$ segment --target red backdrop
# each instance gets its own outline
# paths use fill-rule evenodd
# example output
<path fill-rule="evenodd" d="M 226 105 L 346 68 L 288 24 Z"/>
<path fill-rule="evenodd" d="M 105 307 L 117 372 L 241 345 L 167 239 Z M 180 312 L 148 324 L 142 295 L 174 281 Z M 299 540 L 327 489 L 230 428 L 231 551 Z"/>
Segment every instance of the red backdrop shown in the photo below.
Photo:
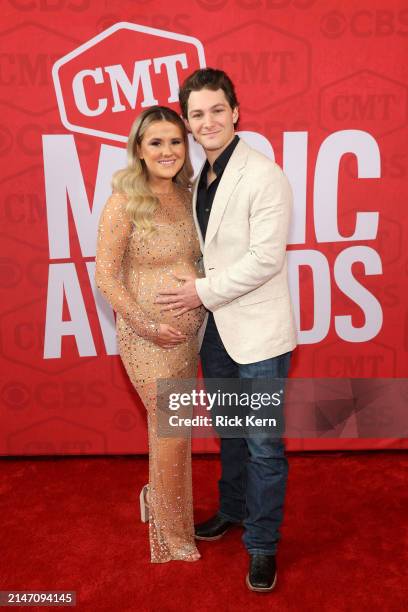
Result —
<path fill-rule="evenodd" d="M 137 112 L 156 102 L 176 107 L 177 83 L 198 66 L 223 67 L 234 79 L 241 104 L 240 129 L 246 139 L 274 157 L 286 170 L 295 191 L 295 211 L 289 250 L 291 288 L 297 312 L 300 344 L 294 356 L 293 377 L 405 377 L 407 368 L 408 314 L 406 305 L 407 261 L 403 246 L 407 238 L 406 202 L 407 190 L 407 68 L 408 8 L 404 0 L 359 0 L 355 2 L 307 0 L 195 0 L 169 3 L 163 0 L 4 0 L 1 37 L 0 78 L 2 179 L 0 284 L 1 374 L 1 454 L 137 453 L 146 451 L 145 416 L 118 357 L 114 339 L 112 314 L 93 289 L 96 222 L 107 196 L 111 173 L 123 163 L 126 135 Z M 403 447 L 403 439 L 288 440 L 289 449 Z M 196 450 L 215 450 L 213 441 L 195 441 Z"/>

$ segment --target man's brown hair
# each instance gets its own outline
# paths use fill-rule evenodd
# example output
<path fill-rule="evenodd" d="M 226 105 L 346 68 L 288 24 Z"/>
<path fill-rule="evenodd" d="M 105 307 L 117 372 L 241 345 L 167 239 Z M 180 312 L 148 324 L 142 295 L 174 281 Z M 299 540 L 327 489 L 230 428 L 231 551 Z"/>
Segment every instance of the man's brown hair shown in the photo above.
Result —
<path fill-rule="evenodd" d="M 179 92 L 179 100 L 183 117 L 187 119 L 188 115 L 188 99 L 192 91 L 199 91 L 203 89 L 208 89 L 214 91 L 222 89 L 232 109 L 238 106 L 238 101 L 236 95 L 234 86 L 231 80 L 225 72 L 219 69 L 207 68 L 197 70 L 188 77 L 183 83 Z"/>

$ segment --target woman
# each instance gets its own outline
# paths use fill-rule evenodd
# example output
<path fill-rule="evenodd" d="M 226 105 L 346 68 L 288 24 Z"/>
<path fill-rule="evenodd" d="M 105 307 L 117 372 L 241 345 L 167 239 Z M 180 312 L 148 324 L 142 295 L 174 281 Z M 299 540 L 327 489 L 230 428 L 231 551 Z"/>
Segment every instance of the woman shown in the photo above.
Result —
<path fill-rule="evenodd" d="M 192 217 L 189 187 L 192 170 L 189 159 L 187 133 L 181 118 L 170 108 L 156 106 L 142 112 L 132 126 L 127 146 L 128 166 L 113 176 L 113 191 L 102 212 L 98 231 L 95 283 L 117 313 L 116 325 L 118 349 L 127 372 L 147 410 L 149 439 L 149 476 L 148 499 L 142 498 L 142 507 L 148 501 L 151 562 L 163 562 L 174 560 L 197 561 L 200 557 L 195 545 L 192 511 L 191 468 L 191 442 L 189 438 L 168 438 L 158 436 L 158 419 L 156 401 L 156 379 L 191 378 L 196 376 L 198 361 L 198 345 L 197 334 L 205 315 L 203 307 L 177 317 L 171 312 L 162 312 L 154 300 L 161 289 L 179 286 L 178 275 L 197 275 L 197 263 L 200 252 Z"/>

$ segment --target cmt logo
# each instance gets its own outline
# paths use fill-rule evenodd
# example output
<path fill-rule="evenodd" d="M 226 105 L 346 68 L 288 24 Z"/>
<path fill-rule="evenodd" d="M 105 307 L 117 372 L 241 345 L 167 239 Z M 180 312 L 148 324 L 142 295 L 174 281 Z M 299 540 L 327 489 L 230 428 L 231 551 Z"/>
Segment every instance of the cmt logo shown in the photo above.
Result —
<path fill-rule="evenodd" d="M 319 97 L 319 107 L 320 125 L 329 131 L 341 129 L 345 127 L 363 129 L 377 136 L 387 134 L 404 126 L 407 121 L 407 106 L 408 100 L 407 87 L 403 84 L 369 70 L 363 70 L 331 83 L 321 89 Z"/>
<path fill-rule="evenodd" d="M 262 112 L 276 105 L 303 94 L 309 87 L 311 79 L 311 48 L 308 41 L 293 34 L 260 21 L 252 21 L 223 32 L 206 41 L 206 50 L 210 63 L 226 71 L 238 86 L 241 108 L 254 113 Z M 220 49 L 220 39 L 222 44 Z"/>
<path fill-rule="evenodd" d="M 54 64 L 52 72 L 61 119 L 64 126 L 71 131 L 102 137 L 126 143 L 131 124 L 139 111 L 156 104 L 162 104 L 177 108 L 179 86 L 186 76 L 198 68 L 205 67 L 204 49 L 200 41 L 193 37 L 130 23 L 117 23 L 60 59 Z"/>

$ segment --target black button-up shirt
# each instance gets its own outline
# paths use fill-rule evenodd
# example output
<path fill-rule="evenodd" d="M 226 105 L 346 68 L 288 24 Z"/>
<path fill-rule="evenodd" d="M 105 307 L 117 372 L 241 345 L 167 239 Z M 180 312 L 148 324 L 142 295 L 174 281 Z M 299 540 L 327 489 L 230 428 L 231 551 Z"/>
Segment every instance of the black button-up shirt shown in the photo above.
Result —
<path fill-rule="evenodd" d="M 209 219 L 214 198 L 223 173 L 232 154 L 239 141 L 238 134 L 234 138 L 231 142 L 215 161 L 213 165 L 213 170 L 216 177 L 207 188 L 207 174 L 210 167 L 208 160 L 206 162 L 201 173 L 198 186 L 197 193 L 196 209 L 199 226 L 204 240 L 206 233 Z"/>

